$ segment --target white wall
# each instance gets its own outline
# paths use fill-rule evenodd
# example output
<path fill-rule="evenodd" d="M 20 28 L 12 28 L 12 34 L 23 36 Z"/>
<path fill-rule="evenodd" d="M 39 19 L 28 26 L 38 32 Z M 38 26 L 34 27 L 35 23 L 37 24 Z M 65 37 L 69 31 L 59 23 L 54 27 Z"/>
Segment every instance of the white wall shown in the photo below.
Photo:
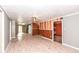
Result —
<path fill-rule="evenodd" d="M 12 38 L 12 21 L 10 19 L 10 41 Z"/>
<path fill-rule="evenodd" d="M 10 38 L 10 21 L 7 15 L 4 13 L 4 48 L 5 50 L 9 42 Z"/>
<path fill-rule="evenodd" d="M 2 50 L 2 12 L 0 12 L 0 53 Z"/>
<path fill-rule="evenodd" d="M 13 29 L 11 29 L 12 35 L 11 34 L 12 38 L 16 38 L 16 24 L 15 20 L 12 20 L 12 24 L 11 28 Z"/>
<path fill-rule="evenodd" d="M 9 25 L 9 21 L 10 21 L 8 17 L 5 12 L 1 9 L 0 16 L 0 52 L 4 52 L 4 48 L 5 50 L 9 42 L 10 36 Z"/>
<path fill-rule="evenodd" d="M 72 15 L 64 17 L 63 18 L 63 25 L 62 30 L 63 28 L 63 34 L 62 32 L 63 36 L 62 38 L 64 38 L 62 40 L 64 41 L 62 43 L 67 45 L 70 46 L 74 47 L 75 48 L 79 48 L 79 14 L 72 14 Z"/>

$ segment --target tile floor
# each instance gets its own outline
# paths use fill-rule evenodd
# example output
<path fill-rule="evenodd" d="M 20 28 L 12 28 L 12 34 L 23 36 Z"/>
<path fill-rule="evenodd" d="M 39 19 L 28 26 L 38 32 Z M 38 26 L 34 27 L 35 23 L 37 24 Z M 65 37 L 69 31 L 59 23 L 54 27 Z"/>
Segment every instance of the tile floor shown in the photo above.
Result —
<path fill-rule="evenodd" d="M 79 51 L 76 50 L 68 47 L 67 46 L 63 46 L 63 45 L 57 42 L 53 42 L 49 40 L 42 38 L 39 36 L 34 36 L 26 34 L 24 39 L 20 41 L 19 41 L 16 39 L 13 40 L 9 42 L 8 46 L 5 52 L 10 53 L 75 53 L 79 52 Z"/>

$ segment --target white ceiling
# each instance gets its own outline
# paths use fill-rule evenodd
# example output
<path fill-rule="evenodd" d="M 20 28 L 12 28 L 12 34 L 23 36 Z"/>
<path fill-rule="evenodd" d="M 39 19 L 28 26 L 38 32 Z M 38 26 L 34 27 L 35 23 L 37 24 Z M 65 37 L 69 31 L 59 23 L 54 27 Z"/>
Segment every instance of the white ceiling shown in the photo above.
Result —
<path fill-rule="evenodd" d="M 79 12 L 79 5 L 45 5 L 39 6 L 41 5 L 36 6 L 26 5 L 2 5 L 3 8 L 7 14 L 11 19 L 15 20 L 19 19 L 19 21 L 29 22 L 28 21 L 30 20 L 31 21 L 33 16 L 37 16 L 38 18 L 44 20 L 48 20 L 51 16 L 53 18 L 66 15 L 69 14 L 77 12 Z"/>

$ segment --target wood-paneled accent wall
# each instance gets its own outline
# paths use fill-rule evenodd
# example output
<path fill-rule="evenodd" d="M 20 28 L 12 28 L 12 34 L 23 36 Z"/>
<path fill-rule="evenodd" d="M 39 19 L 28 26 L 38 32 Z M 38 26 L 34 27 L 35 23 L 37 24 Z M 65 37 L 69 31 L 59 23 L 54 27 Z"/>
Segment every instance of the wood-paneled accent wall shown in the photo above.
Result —
<path fill-rule="evenodd" d="M 46 37 L 50 39 L 52 39 L 52 30 L 39 30 L 39 35 Z"/>
<path fill-rule="evenodd" d="M 52 39 L 52 26 L 53 28 L 52 24 L 53 26 L 53 21 L 51 20 L 46 21 L 40 22 L 39 29 L 39 35 Z"/>
<path fill-rule="evenodd" d="M 52 29 L 53 25 L 52 27 L 53 23 L 53 20 L 46 20 L 48 21 L 35 22 L 32 23 L 32 35 L 39 35 L 52 39 L 52 31 L 53 27 Z"/>
<path fill-rule="evenodd" d="M 32 35 L 39 35 L 39 25 L 36 23 L 32 23 Z"/>
<path fill-rule="evenodd" d="M 52 39 L 52 34 L 55 34 L 54 36 L 55 38 L 54 37 L 55 41 L 57 41 L 61 42 L 62 40 L 61 41 L 62 35 L 62 20 L 61 22 L 62 18 L 61 16 L 59 19 L 58 17 L 56 21 L 50 20 L 43 21 L 39 22 L 34 22 L 32 23 L 33 27 L 33 32 L 32 30 L 34 36 L 35 35 L 39 35 Z M 54 33 L 52 31 L 55 29 Z M 54 24 L 54 25 L 53 26 L 53 24 Z"/>

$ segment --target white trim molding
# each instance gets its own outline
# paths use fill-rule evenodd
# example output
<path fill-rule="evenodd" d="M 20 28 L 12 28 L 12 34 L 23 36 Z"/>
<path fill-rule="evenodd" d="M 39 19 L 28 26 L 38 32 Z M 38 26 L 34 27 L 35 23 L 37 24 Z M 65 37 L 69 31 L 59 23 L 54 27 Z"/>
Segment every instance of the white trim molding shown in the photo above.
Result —
<path fill-rule="evenodd" d="M 39 35 L 40 37 L 51 41 L 53 42 L 53 40 L 49 38 L 42 36 Z"/>
<path fill-rule="evenodd" d="M 66 17 L 67 17 L 79 14 L 79 12 L 75 12 L 73 13 L 62 16 L 63 18 Z"/>
<path fill-rule="evenodd" d="M 2 10 L 2 51 L 4 54 L 4 12 Z"/>
<path fill-rule="evenodd" d="M 62 45 L 75 49 L 79 51 L 79 48 L 75 47 L 65 43 L 62 43 Z"/>

